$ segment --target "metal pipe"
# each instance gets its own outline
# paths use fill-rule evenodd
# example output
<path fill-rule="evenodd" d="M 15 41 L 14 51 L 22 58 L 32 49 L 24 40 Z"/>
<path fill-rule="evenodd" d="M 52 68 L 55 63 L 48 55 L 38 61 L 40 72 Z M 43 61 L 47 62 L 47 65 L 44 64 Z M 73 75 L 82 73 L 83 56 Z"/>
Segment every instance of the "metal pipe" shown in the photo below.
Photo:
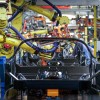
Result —
<path fill-rule="evenodd" d="M 17 77 L 10 72 L 9 71 L 9 75 L 16 80 L 19 80 Z"/>
<path fill-rule="evenodd" d="M 88 38 L 87 34 L 88 32 L 87 27 L 85 27 L 85 41 L 86 45 L 88 42 Z"/>
<path fill-rule="evenodd" d="M 91 80 L 100 74 L 100 70 L 93 75 L 93 76 L 88 79 L 89 80 Z"/>

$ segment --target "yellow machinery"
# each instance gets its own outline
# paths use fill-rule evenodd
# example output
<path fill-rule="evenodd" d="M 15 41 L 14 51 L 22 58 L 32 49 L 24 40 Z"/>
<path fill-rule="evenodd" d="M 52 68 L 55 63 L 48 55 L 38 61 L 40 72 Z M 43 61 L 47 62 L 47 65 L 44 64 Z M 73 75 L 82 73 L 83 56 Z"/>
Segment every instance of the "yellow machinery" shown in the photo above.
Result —
<path fill-rule="evenodd" d="M 9 18 L 7 15 L 7 14 L 10 15 L 12 14 L 12 10 L 14 9 L 11 9 L 11 1 L 13 1 L 13 0 L 9 1 L 11 0 L 4 0 L 2 3 L 0 0 L 0 4 L 8 5 L 6 6 L 8 7 L 2 6 L 0 8 L 0 56 L 7 56 L 5 57 L 10 58 L 14 53 L 14 46 L 16 46 L 16 47 L 20 44 L 22 40 L 21 40 L 14 38 L 10 37 L 6 37 L 6 35 L 4 31 L 3 30 L 8 26 L 9 26 L 8 20 Z M 34 5 L 30 4 L 32 3 L 27 2 L 24 0 L 15 0 L 17 2 L 12 3 L 16 6 L 23 6 L 23 10 L 25 8 L 27 8 L 34 11 L 47 17 L 52 21 L 59 21 L 59 24 L 68 24 L 69 22 L 68 18 L 66 17 L 58 16 L 56 12 L 52 11 L 46 10 L 38 6 Z M 12 23 L 12 27 L 13 26 L 17 29 L 19 30 L 17 31 L 21 31 L 22 27 L 22 11 L 17 17 L 13 19 Z M 31 52 L 29 53 L 34 53 L 35 51 L 34 49 L 30 47 L 26 44 L 24 44 L 20 47 L 24 49 L 26 49 L 24 50 Z M 34 32 L 34 31 L 30 33 L 32 34 L 36 33 L 37 34 L 43 34 L 44 32 L 48 33 L 48 31 L 46 30 L 41 30 Z M 15 33 L 14 32 L 10 30 L 11 33 Z M 9 45 L 10 43 L 10 47 Z"/>
<path fill-rule="evenodd" d="M 47 10 L 35 5 L 30 5 L 26 4 L 26 7 L 34 11 L 43 15 L 47 17 L 52 21 L 56 21 L 55 20 L 59 21 L 59 24 L 68 24 L 69 22 L 68 18 L 64 16 L 62 17 L 57 16 L 56 12 Z"/>
<path fill-rule="evenodd" d="M 0 29 L 2 29 L 6 27 L 7 25 L 7 13 L 5 8 L 1 7 L 0 8 Z"/>
<path fill-rule="evenodd" d="M 7 51 L 5 50 L 4 49 L 4 44 L 6 41 L 6 37 L 5 33 L 3 29 L 7 27 L 8 23 L 8 15 L 9 17 L 12 13 L 11 4 L 12 3 L 8 1 L 8 3 L 6 0 L 2 0 L 1 2 L 0 0 L 0 36 L 3 36 L 1 37 L 0 38 L 0 56 L 5 56 L 8 58 L 11 57 L 14 52 L 14 48 L 13 47 Z M 9 54 L 11 56 L 8 57 Z M 8 56 L 6 56 L 6 55 L 7 55 Z"/>

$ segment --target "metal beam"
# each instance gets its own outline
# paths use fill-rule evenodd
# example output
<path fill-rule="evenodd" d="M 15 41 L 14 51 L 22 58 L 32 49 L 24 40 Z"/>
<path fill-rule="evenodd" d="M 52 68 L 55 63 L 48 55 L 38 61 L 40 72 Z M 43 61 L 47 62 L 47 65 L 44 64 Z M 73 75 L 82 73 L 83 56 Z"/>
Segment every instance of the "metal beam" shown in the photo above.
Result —
<path fill-rule="evenodd" d="M 51 2 L 55 5 L 70 5 L 74 6 L 81 5 L 85 6 L 94 5 L 99 5 L 100 4 L 100 0 L 48 0 Z M 37 5 L 48 5 L 42 0 L 37 0 Z"/>
<path fill-rule="evenodd" d="M 97 9 L 95 5 L 94 7 L 94 55 L 96 58 L 97 46 Z"/>
<path fill-rule="evenodd" d="M 61 9 L 61 11 L 70 12 L 77 12 L 75 11 L 80 12 L 91 12 L 91 9 Z"/>

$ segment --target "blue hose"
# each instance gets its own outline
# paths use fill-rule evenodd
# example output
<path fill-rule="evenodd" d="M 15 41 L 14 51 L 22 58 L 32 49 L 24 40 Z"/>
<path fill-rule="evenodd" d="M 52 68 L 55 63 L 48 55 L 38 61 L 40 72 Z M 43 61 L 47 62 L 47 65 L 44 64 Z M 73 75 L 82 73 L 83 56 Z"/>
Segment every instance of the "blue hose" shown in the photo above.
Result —
<path fill-rule="evenodd" d="M 27 45 L 39 52 L 46 53 L 51 53 L 56 52 L 54 51 L 58 48 L 59 42 L 54 42 L 54 47 L 52 49 L 48 50 L 40 48 L 36 46 L 30 42 L 26 42 Z M 10 26 L 10 30 L 11 28 L 22 40 L 26 40 L 18 30 L 12 26 Z"/>
<path fill-rule="evenodd" d="M 62 17 L 62 13 L 61 12 L 57 7 L 47 0 L 42 0 L 44 1 L 48 4 L 53 8 L 56 10 L 60 17 Z M 57 21 L 56 26 L 60 25 L 59 24 L 59 21 Z"/>
<path fill-rule="evenodd" d="M 22 10 L 20 6 L 17 11 L 13 14 L 11 18 L 8 19 L 8 22 L 12 21 Z M 17 7 L 17 6 L 16 5 L 16 7 Z"/>
<path fill-rule="evenodd" d="M 61 12 L 57 7 L 47 0 L 42 0 L 44 1 L 48 4 L 53 8 L 56 10 L 60 17 L 62 16 L 62 13 Z"/>

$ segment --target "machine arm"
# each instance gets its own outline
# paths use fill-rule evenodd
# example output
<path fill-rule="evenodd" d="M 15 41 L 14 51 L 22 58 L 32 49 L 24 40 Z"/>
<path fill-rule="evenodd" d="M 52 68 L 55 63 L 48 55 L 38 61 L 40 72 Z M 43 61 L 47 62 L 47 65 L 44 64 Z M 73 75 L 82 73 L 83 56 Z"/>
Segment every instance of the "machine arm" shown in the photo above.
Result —
<path fill-rule="evenodd" d="M 19 45 L 22 41 L 14 38 L 8 37 L 6 37 L 6 42 L 4 43 L 7 43 L 13 46 L 18 47 Z M 30 51 L 30 53 L 34 53 L 36 51 L 30 47 L 26 44 L 24 44 L 20 47 L 23 49 L 27 51 Z M 4 40 L 3 35 L 0 35 L 0 42 L 2 42 Z"/>
<path fill-rule="evenodd" d="M 54 21 L 59 18 L 56 17 L 59 15 L 55 12 L 54 12 L 47 10 L 35 5 L 27 5 L 27 9 L 28 8 L 34 11 L 47 17 L 52 21 Z"/>
<path fill-rule="evenodd" d="M 15 0 L 16 2 L 17 3 L 13 3 L 17 6 L 22 6 L 23 4 L 23 7 L 27 7 L 27 8 L 32 10 L 47 17 L 52 21 L 59 21 L 60 24 L 64 24 L 63 23 L 67 24 L 69 20 L 68 19 L 67 17 L 58 16 L 58 13 L 56 12 L 47 10 L 35 5 L 30 4 L 32 3 L 28 4 L 30 3 L 25 1 L 26 0 L 19 1 L 21 0 Z M 13 46 L 18 46 L 20 44 L 21 40 L 17 40 L 12 38 L 8 38 L 7 36 L 5 44 L 6 43 L 11 44 Z M 25 44 L 25 45 L 21 47 L 24 49 L 28 49 L 25 51 L 32 51 L 33 54 L 35 50 L 32 50 L 34 49 L 30 47 Z M 0 42 L 2 42 L 4 37 L 1 35 L 0 36 Z M 11 18 L 15 19 L 13 18 L 17 16 L 15 16 Z M 0 54 L 1 52 L 0 57 L 2 55 L 1 51 Z M 7 55 L 5 54 L 3 52 L 3 55 Z M 2 45 L 1 43 L 0 45 Z M 7 58 L 9 58 L 8 56 Z"/>
<path fill-rule="evenodd" d="M 59 14 L 53 11 L 50 11 L 46 9 L 44 9 L 38 6 L 34 5 L 27 5 L 27 9 L 28 8 L 34 11 L 47 17 L 52 21 L 54 22 L 55 21 L 59 21 L 59 24 L 68 24 L 69 22 L 69 21 L 68 17 L 62 16 L 61 17 L 57 15 Z"/>
<path fill-rule="evenodd" d="M 59 9 L 50 2 L 47 0 L 42 0 L 44 1 L 50 5 L 51 6 L 53 6 L 51 7 L 57 11 L 55 12 L 56 11 L 52 11 L 45 9 L 44 9 L 36 5 L 32 5 L 31 3 L 29 4 L 30 3 L 23 0 L 24 4 L 23 2 L 23 6 L 27 7 L 28 9 L 33 10 L 33 11 L 43 15 L 47 17 L 52 21 L 54 22 L 55 21 L 59 21 L 59 24 L 68 24 L 69 22 L 69 21 L 68 17 L 62 16 L 62 15 Z M 17 0 L 15 4 L 17 6 L 21 5 L 20 4 L 20 1 L 18 0 Z"/>

